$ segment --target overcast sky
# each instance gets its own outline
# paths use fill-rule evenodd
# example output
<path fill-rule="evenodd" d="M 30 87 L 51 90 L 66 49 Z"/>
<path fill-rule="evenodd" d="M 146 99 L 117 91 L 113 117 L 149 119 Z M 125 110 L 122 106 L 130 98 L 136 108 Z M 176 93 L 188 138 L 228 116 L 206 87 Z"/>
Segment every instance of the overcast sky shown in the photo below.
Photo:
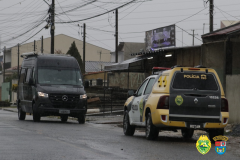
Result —
<path fill-rule="evenodd" d="M 192 34 L 192 30 L 194 29 L 196 34 L 195 45 L 201 45 L 201 34 L 209 32 L 209 4 L 204 3 L 208 0 L 138 0 L 120 9 L 119 10 L 119 42 L 144 42 L 145 35 L 145 31 L 174 24 L 176 24 L 176 46 L 192 46 L 192 36 L 187 33 Z M 115 49 L 115 39 L 114 35 L 115 27 L 115 12 L 111 12 L 98 17 L 83 21 L 72 23 L 58 23 L 61 22 L 68 22 L 80 20 L 93 17 L 111 10 L 131 1 L 132 0 L 59 0 L 55 0 L 56 16 L 56 26 L 55 35 L 59 34 L 63 34 L 82 40 L 81 29 L 82 24 L 86 22 L 87 42 L 114 51 Z M 35 40 L 39 40 L 43 35 L 45 38 L 50 37 L 50 29 L 40 31 L 47 23 L 45 20 L 48 16 L 47 12 L 49 8 L 47 2 L 51 5 L 51 0 L 46 0 L 46 2 L 43 0 L 0 0 L 0 27 L 1 49 L 5 46 L 10 47 L 22 42 L 26 41 L 25 43 Z M 220 20 L 240 20 L 240 0 L 214 0 L 214 30 L 220 29 Z M 188 32 L 188 33 L 182 31 L 181 28 Z M 32 35 L 34 38 L 29 39 Z M 206 24 L 204 28 L 204 23 Z"/>

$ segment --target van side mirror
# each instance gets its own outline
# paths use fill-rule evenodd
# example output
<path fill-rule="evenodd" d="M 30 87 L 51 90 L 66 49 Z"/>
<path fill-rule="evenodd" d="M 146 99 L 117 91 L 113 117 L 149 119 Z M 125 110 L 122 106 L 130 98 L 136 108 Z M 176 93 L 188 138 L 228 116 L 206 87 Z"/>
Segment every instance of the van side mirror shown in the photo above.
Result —
<path fill-rule="evenodd" d="M 30 85 L 34 85 L 34 81 L 33 78 L 30 78 L 28 84 Z"/>

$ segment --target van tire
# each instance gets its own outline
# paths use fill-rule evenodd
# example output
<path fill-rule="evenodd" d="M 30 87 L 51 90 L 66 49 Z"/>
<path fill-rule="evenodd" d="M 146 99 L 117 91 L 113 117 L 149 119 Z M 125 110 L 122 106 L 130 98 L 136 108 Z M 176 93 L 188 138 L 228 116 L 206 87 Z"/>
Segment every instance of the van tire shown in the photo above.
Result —
<path fill-rule="evenodd" d="M 67 122 L 68 118 L 68 115 L 61 115 L 60 118 L 61 118 L 61 122 Z"/>
<path fill-rule="evenodd" d="M 146 117 L 146 129 L 145 133 L 146 135 L 146 139 L 151 140 L 156 140 L 158 138 L 159 130 L 156 126 L 154 126 L 152 122 L 151 113 L 148 113 Z"/>
<path fill-rule="evenodd" d="M 39 112 L 38 114 L 35 110 L 35 104 L 32 105 L 33 115 L 33 121 L 35 122 L 39 122 L 41 118 L 41 115 L 40 117 Z"/>
<path fill-rule="evenodd" d="M 18 103 L 18 119 L 21 120 L 25 120 L 26 116 L 26 112 L 22 111 L 21 105 L 22 104 Z"/>
<path fill-rule="evenodd" d="M 212 129 L 208 131 L 210 140 L 213 141 L 215 141 L 212 139 L 216 136 L 219 136 L 220 135 L 224 136 L 224 129 Z"/>
<path fill-rule="evenodd" d="M 123 131 L 126 136 L 133 136 L 135 132 L 135 126 L 131 125 L 130 126 L 129 117 L 128 111 L 126 111 L 124 112 L 123 123 Z"/>
<path fill-rule="evenodd" d="M 188 139 L 192 138 L 193 134 L 194 134 L 194 130 L 193 129 L 183 128 L 185 129 L 181 129 L 181 132 L 184 139 Z"/>
<path fill-rule="evenodd" d="M 80 124 L 84 124 L 85 122 L 85 115 L 80 115 L 78 118 L 78 123 Z"/>

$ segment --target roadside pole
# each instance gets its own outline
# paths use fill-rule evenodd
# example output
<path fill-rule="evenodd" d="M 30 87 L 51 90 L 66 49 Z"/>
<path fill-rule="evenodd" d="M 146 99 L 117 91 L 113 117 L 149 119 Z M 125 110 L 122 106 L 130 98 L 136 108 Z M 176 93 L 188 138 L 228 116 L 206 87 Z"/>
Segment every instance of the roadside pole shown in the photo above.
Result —
<path fill-rule="evenodd" d="M 5 60 L 6 50 L 6 46 L 4 46 L 4 51 L 3 58 L 4 56 L 3 69 L 3 82 L 5 82 Z"/>

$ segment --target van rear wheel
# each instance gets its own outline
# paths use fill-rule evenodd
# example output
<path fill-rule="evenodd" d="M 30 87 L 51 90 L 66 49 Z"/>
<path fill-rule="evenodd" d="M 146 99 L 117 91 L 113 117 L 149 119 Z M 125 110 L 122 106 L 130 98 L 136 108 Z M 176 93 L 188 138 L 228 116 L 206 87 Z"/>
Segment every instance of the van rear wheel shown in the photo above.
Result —
<path fill-rule="evenodd" d="M 26 112 L 22 111 L 21 105 L 22 104 L 18 103 L 18 119 L 21 120 L 25 120 L 26 116 Z"/>

